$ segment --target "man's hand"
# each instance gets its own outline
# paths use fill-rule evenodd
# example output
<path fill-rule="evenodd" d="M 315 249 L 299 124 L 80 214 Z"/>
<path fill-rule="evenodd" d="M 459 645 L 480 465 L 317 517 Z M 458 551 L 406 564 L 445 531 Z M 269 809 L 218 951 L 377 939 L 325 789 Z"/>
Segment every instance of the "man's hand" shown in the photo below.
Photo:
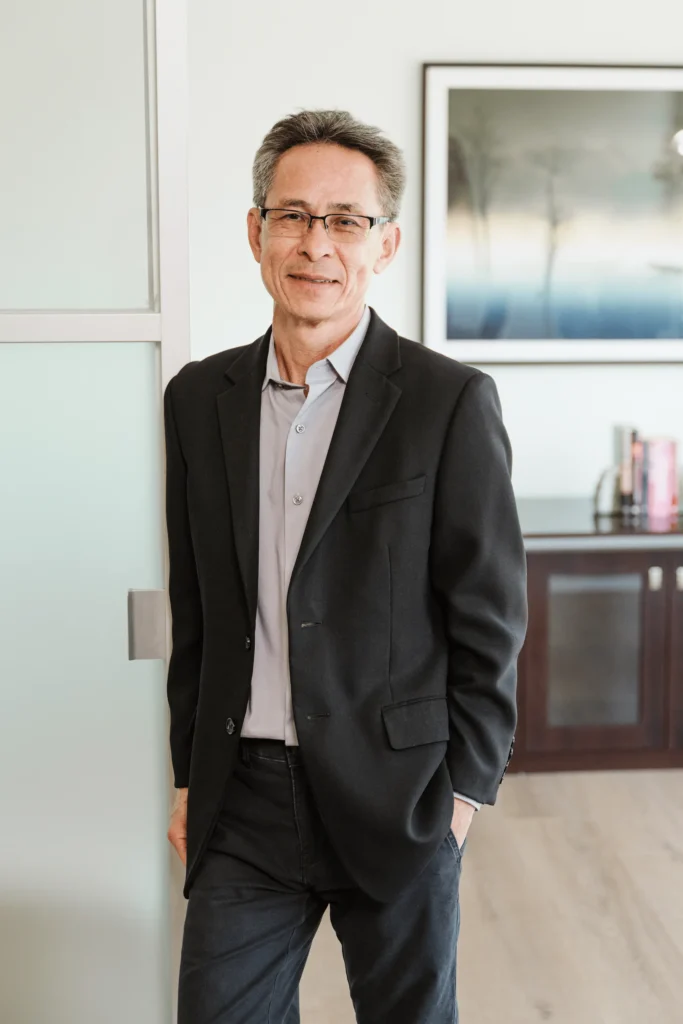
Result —
<path fill-rule="evenodd" d="M 470 804 L 454 796 L 454 810 L 451 827 L 459 847 L 461 848 L 467 835 L 473 816 L 476 812 L 474 807 Z"/>
<path fill-rule="evenodd" d="M 176 795 L 172 811 L 167 837 L 175 849 L 184 865 L 186 865 L 187 853 L 187 810 L 188 788 L 176 789 Z"/>

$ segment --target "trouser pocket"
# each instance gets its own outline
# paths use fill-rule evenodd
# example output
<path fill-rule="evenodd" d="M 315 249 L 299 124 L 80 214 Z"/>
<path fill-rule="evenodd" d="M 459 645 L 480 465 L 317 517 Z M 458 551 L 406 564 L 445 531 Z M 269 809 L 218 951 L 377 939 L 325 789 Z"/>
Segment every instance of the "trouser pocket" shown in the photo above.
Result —
<path fill-rule="evenodd" d="M 463 842 L 462 847 L 460 847 L 454 834 L 452 828 L 449 828 L 447 839 L 452 849 L 458 863 L 460 863 L 467 844 L 467 837 Z"/>

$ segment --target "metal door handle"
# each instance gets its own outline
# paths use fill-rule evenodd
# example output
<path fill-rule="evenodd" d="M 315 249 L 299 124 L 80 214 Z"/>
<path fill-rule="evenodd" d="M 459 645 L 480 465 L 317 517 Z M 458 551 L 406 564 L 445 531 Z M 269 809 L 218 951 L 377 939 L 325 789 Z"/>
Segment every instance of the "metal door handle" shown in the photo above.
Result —
<path fill-rule="evenodd" d="M 651 566 L 648 571 L 648 577 L 649 589 L 652 591 L 656 591 L 661 590 L 663 581 L 663 569 L 658 566 Z"/>
<path fill-rule="evenodd" d="M 166 590 L 136 590 L 128 590 L 128 632 L 129 660 L 166 659 Z"/>
<path fill-rule="evenodd" d="M 676 580 L 676 587 L 678 591 L 683 591 L 683 567 L 680 566 L 676 568 L 676 572 L 675 576 Z"/>

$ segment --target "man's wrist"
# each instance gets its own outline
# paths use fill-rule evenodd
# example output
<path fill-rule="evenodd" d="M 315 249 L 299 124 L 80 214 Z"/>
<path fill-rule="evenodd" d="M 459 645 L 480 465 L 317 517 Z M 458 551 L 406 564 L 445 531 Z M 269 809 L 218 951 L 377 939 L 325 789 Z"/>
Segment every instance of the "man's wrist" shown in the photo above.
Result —
<path fill-rule="evenodd" d="M 474 807 L 474 809 L 478 811 L 482 805 L 481 803 L 463 794 L 454 791 L 454 797 L 463 801 L 469 804 Z"/>

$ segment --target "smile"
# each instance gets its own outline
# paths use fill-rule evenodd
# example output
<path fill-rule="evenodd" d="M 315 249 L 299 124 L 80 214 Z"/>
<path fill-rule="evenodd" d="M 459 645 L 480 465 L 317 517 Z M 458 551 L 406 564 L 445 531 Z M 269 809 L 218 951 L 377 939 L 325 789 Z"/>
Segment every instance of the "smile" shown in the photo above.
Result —
<path fill-rule="evenodd" d="M 291 274 L 289 275 L 292 279 L 311 284 L 334 284 L 338 282 L 336 280 L 319 277 L 315 277 L 315 278 L 302 275 Z"/>

